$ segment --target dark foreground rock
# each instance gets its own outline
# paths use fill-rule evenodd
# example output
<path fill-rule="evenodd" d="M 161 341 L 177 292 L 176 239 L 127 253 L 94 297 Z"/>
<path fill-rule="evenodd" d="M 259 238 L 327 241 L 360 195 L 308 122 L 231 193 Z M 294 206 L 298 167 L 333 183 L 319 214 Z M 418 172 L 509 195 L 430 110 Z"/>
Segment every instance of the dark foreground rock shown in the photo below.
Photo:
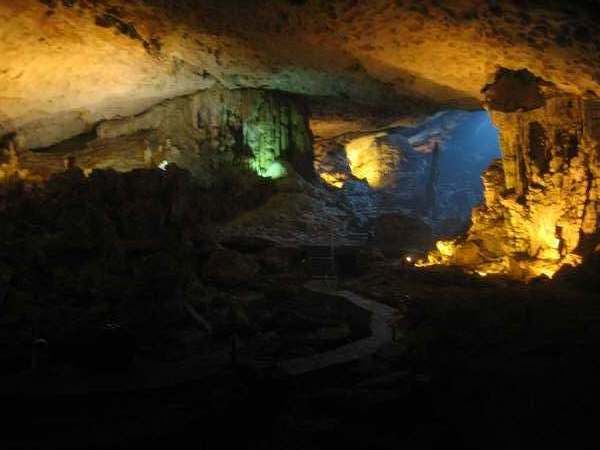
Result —
<path fill-rule="evenodd" d="M 399 214 L 389 214 L 379 217 L 375 225 L 374 240 L 377 247 L 387 256 L 402 256 L 408 252 L 418 250 L 425 251 L 433 245 L 433 238 L 431 228 L 421 220 Z"/>
<path fill-rule="evenodd" d="M 235 251 L 226 249 L 219 249 L 212 253 L 206 264 L 204 275 L 207 280 L 220 285 L 231 286 L 235 286 L 251 282 L 257 274 L 260 268 L 257 262 L 251 257 Z"/>

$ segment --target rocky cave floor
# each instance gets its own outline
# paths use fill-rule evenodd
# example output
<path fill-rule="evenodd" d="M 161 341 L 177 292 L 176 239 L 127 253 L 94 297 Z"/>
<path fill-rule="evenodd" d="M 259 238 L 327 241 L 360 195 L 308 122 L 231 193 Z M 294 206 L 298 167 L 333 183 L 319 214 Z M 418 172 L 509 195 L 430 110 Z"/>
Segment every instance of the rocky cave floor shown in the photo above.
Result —
<path fill-rule="evenodd" d="M 566 271 L 553 280 L 537 279 L 527 285 L 496 277 L 481 278 L 447 268 L 417 269 L 394 259 L 369 258 L 375 252 L 364 247 L 339 257 L 339 287 L 398 309 L 395 337 L 368 358 L 293 377 L 281 370 L 281 361 L 331 350 L 370 335 L 368 314 L 336 296 L 314 292 L 303 286 L 312 278 L 307 263 L 307 248 L 276 245 L 261 238 L 215 239 L 217 225 L 267 201 L 274 189 L 270 183 L 236 176 L 212 191 L 197 187 L 187 172 L 171 166 L 167 171 L 143 170 L 122 174 L 112 171 L 95 171 L 88 179 L 77 169 L 53 177 L 44 189 L 28 188 L 19 183 L 5 187 L 2 198 L 0 285 L 1 395 L 6 416 L 0 438 L 4 448 L 130 448 L 135 444 L 148 448 L 181 447 L 190 441 L 200 448 L 228 447 L 293 449 L 330 448 L 435 448 L 455 445 L 461 448 L 521 448 L 525 446 L 582 446 L 594 433 L 597 415 L 600 320 L 594 261 L 575 271 Z M 47 351 L 40 351 L 40 371 L 31 373 L 31 342 L 38 337 L 48 340 Z M 107 322 L 118 323 L 122 328 L 105 335 Z"/>

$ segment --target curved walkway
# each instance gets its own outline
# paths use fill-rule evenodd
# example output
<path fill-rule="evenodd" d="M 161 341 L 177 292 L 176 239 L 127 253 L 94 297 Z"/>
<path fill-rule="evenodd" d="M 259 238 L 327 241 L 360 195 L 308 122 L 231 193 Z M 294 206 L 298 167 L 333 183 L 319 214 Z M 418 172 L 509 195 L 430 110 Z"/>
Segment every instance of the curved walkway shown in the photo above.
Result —
<path fill-rule="evenodd" d="M 74 377 L 65 383 L 65 375 L 44 377 L 41 381 L 31 373 L 10 375 L 5 377 L 0 377 L 0 394 L 36 393 L 45 394 L 74 394 L 96 390 L 109 391 L 113 390 L 124 391 L 159 388 L 197 380 L 196 376 L 191 375 L 212 373 L 229 363 L 229 358 L 221 358 L 196 357 L 175 363 L 153 364 L 147 367 L 138 362 L 137 368 L 124 374 L 117 374 L 112 377 L 100 376 L 88 378 Z M 355 341 L 332 350 L 307 357 L 290 359 L 280 363 L 279 367 L 290 376 L 296 376 L 332 366 L 357 360 L 373 354 L 383 345 L 393 341 L 393 320 L 398 317 L 396 309 L 368 299 L 349 291 L 327 289 L 318 282 L 310 282 L 305 285 L 307 289 L 320 293 L 335 295 L 342 298 L 371 313 L 370 327 L 371 331 L 370 337 Z"/>
<path fill-rule="evenodd" d="M 397 311 L 391 307 L 368 299 L 349 291 L 337 290 L 333 291 L 323 287 L 319 283 L 309 282 L 304 287 L 315 292 L 335 295 L 343 298 L 361 308 L 371 312 L 370 328 L 372 333 L 370 337 L 355 341 L 332 350 L 307 357 L 291 359 L 281 362 L 281 368 L 290 375 L 300 375 L 331 366 L 354 361 L 373 354 L 384 344 L 392 342 L 394 333 L 392 324 L 397 315 Z"/>

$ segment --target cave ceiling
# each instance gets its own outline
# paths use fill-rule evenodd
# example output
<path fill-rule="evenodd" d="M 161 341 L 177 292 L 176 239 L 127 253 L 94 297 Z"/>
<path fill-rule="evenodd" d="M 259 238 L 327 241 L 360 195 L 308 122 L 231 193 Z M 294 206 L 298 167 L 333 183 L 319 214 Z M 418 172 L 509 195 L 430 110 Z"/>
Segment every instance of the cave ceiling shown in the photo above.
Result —
<path fill-rule="evenodd" d="M 19 130 L 26 134 L 31 147 L 48 145 L 84 131 L 97 121 L 139 113 L 161 101 L 218 85 L 228 88 L 251 87 L 281 90 L 310 96 L 313 106 L 313 128 L 318 136 L 325 137 L 349 130 L 411 120 L 440 109 L 455 107 L 472 110 L 483 103 L 482 88 L 491 81 L 498 68 L 526 69 L 565 92 L 590 96 L 600 94 L 600 37 L 595 2 L 457 0 L 451 1 L 371 0 L 307 1 L 227 0 L 147 0 L 143 1 L 93 0 L 0 0 L 0 132 Z"/>

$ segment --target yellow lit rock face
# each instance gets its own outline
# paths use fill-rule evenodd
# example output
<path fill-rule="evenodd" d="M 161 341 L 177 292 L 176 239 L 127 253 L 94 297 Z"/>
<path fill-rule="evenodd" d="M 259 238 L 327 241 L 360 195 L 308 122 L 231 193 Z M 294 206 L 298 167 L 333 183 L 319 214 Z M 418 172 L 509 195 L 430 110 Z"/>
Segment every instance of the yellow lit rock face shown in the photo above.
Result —
<path fill-rule="evenodd" d="M 385 136 L 385 134 L 376 134 L 355 139 L 346 144 L 345 149 L 352 173 L 356 178 L 366 180 L 370 187 L 376 189 L 385 187 L 391 180 L 387 179 L 394 173 L 394 169 L 398 164 L 400 157 L 399 153 L 388 145 L 384 140 L 378 139 Z"/>
<path fill-rule="evenodd" d="M 427 260 L 417 262 L 416 265 L 418 267 L 425 267 L 433 265 L 439 265 L 450 264 L 453 256 L 455 255 L 457 247 L 457 242 L 452 240 L 450 241 L 440 241 L 436 242 L 436 249 L 428 255 Z"/>
<path fill-rule="evenodd" d="M 589 121 L 589 111 L 596 103 L 567 95 L 557 95 L 547 100 L 544 107 L 528 112 L 515 114 L 493 113 L 493 119 L 500 129 L 503 145 L 503 166 L 511 169 L 511 176 L 505 177 L 505 188 L 511 190 L 499 199 L 500 209 L 504 211 L 504 217 L 513 255 L 522 254 L 534 261 L 530 264 L 526 261 L 521 264 L 525 270 L 530 269 L 534 273 L 550 276 L 564 264 L 577 263 L 580 259 L 575 253 L 582 237 L 586 232 L 583 228 L 584 217 L 590 215 L 589 211 L 598 209 L 593 180 L 597 177 L 595 164 L 589 162 L 597 159 L 598 144 L 591 131 L 598 125 Z M 596 229 L 597 223 L 589 228 Z"/>
<path fill-rule="evenodd" d="M 325 112 L 320 123 L 324 133 L 334 133 L 344 128 L 344 112 L 358 114 L 356 104 L 389 108 L 389 117 L 414 116 L 426 105 L 477 107 L 483 98 L 480 92 L 499 66 L 528 69 L 570 93 L 580 95 L 589 90 L 600 93 L 597 72 L 600 62 L 593 37 L 599 35 L 599 22 L 587 14 L 569 13 L 552 5 L 556 2 L 531 2 L 542 6 L 523 6 L 505 2 L 486 2 L 421 0 L 417 2 L 379 1 L 308 1 L 299 6 L 290 1 L 248 0 L 127 1 L 123 0 L 0 0 L 0 132 L 18 130 L 27 138 L 28 147 L 46 146 L 87 130 L 99 120 L 138 113 L 166 99 L 195 92 L 218 83 L 227 88 L 258 87 L 344 100 L 335 113 Z M 572 2 L 571 9 L 584 8 L 579 2 Z M 574 32 L 580 28 L 587 30 L 583 35 Z M 328 128 L 327 117 L 333 118 Z"/>
<path fill-rule="evenodd" d="M 319 174 L 319 175 L 324 182 L 329 185 L 335 187 L 339 189 L 343 187 L 345 182 L 345 174 L 340 174 L 324 172 Z"/>
<path fill-rule="evenodd" d="M 0 164 L 0 182 L 4 182 L 13 179 L 19 179 L 24 180 L 31 179 L 31 175 L 29 171 L 20 167 L 19 160 L 14 143 L 11 142 L 8 146 L 8 149 L 4 151 L 4 155 Z"/>
<path fill-rule="evenodd" d="M 565 94 L 555 93 L 547 99 L 544 106 L 530 111 L 510 113 L 492 112 L 492 118 L 500 130 L 503 155 L 502 163 L 493 164 L 484 176 L 485 204 L 474 210 L 473 224 L 465 240 L 448 252 L 441 247 L 431 256 L 430 263 L 458 264 L 479 272 L 509 274 L 523 279 L 541 275 L 552 277 L 564 264 L 575 265 L 580 263 L 579 246 L 582 239 L 594 233 L 598 226 L 598 167 L 600 123 L 594 119 L 594 113 L 600 105 L 596 100 L 588 100 Z"/>

